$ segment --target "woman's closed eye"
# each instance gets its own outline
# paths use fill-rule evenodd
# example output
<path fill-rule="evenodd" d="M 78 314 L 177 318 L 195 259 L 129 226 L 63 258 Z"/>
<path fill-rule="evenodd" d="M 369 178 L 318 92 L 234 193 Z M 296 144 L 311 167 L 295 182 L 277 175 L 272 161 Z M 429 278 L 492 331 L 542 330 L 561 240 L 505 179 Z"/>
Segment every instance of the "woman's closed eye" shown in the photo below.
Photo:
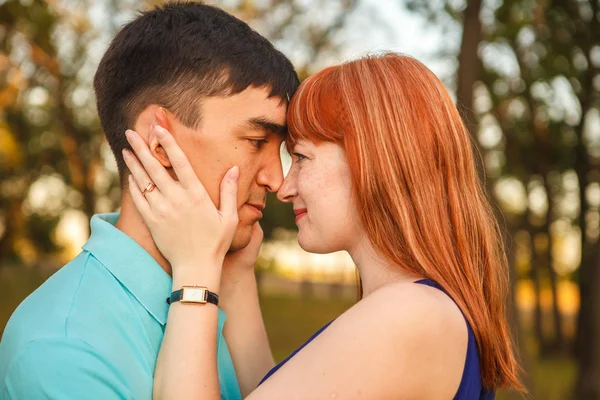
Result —
<path fill-rule="evenodd" d="M 298 153 L 292 153 L 290 154 L 298 160 L 296 161 L 300 161 L 307 158 L 305 157 L 307 156 L 302 155 L 304 154 Z"/>

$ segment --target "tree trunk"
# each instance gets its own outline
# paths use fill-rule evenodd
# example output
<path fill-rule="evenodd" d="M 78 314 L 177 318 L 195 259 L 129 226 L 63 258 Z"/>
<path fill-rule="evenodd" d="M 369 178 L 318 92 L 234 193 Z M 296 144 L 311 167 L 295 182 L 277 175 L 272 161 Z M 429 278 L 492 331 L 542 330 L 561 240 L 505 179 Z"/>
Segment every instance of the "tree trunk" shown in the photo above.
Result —
<path fill-rule="evenodd" d="M 591 162 L 583 139 L 584 133 L 585 119 L 593 105 L 596 95 L 593 83 L 597 77 L 598 71 L 597 64 L 591 61 L 592 48 L 597 45 L 600 34 L 600 20 L 596 17 L 592 17 L 582 39 L 582 47 L 583 53 L 587 59 L 588 69 L 582 74 L 581 83 L 581 89 L 578 96 L 581 110 L 581 119 L 575 130 L 578 138 L 576 166 L 576 170 L 579 181 L 580 206 L 581 249 L 582 257 L 579 271 L 580 297 L 581 306 L 578 319 L 576 350 L 579 372 L 576 389 L 576 398 L 582 400 L 600 399 L 600 273 L 599 269 L 600 259 L 600 246 L 597 241 L 594 245 L 586 241 L 586 218 L 589 207 L 585 195 L 590 172 L 597 168 Z M 585 2 L 591 7 L 591 16 L 597 16 L 600 11 L 600 3 L 596 0 Z"/>
<path fill-rule="evenodd" d="M 522 342 L 526 335 L 524 331 L 523 325 L 520 321 L 516 298 L 516 287 L 518 282 L 518 278 L 516 264 L 516 245 L 508 240 L 508 237 L 505 238 L 510 273 L 509 279 L 510 287 L 510 305 L 508 308 L 511 335 L 514 341 L 520 364 L 523 372 L 520 377 L 522 384 L 530 391 L 534 389 L 531 381 L 531 377 L 529 373 L 531 363 L 529 353 L 527 353 L 527 347 Z M 520 394 L 511 391 L 505 393 L 507 399 L 522 399 Z M 515 237 L 515 234 L 519 228 L 515 226 L 509 231 L 504 229 L 505 236 Z M 514 225 L 522 225 L 523 219 L 520 223 Z M 536 393 L 530 392 L 531 396 Z"/>
<path fill-rule="evenodd" d="M 482 26 L 480 18 L 481 0 L 469 0 L 463 16 L 463 31 L 460 51 L 458 56 L 457 87 L 456 92 L 457 98 L 457 102 L 463 113 L 463 119 L 473 139 L 476 139 L 477 128 L 478 126 L 473 108 L 473 89 L 475 81 L 479 78 L 479 71 L 478 48 L 481 41 L 482 31 Z"/>
<path fill-rule="evenodd" d="M 589 209 L 585 196 L 585 189 L 588 183 L 587 179 L 588 169 L 587 152 L 584 148 L 580 149 L 577 172 L 580 182 L 580 198 L 581 206 L 579 222 L 581 231 L 581 262 L 579 270 L 580 308 L 578 317 L 576 347 L 575 351 L 579 372 L 576 387 L 576 399 L 581 400 L 600 400 L 600 275 L 599 271 L 600 257 L 600 245 L 596 244 L 593 249 L 586 239 L 586 230 L 587 224 L 585 217 Z"/>
<path fill-rule="evenodd" d="M 575 129 L 578 139 L 576 150 L 577 159 L 575 168 L 579 182 L 580 209 L 579 224 L 581 231 L 581 264 L 579 270 L 580 300 L 581 307 L 579 311 L 577 331 L 576 350 L 579 372 L 576 389 L 576 398 L 582 400 L 600 399 L 600 273 L 599 269 L 600 259 L 600 243 L 591 244 L 586 239 L 586 218 L 589 208 L 585 194 L 589 181 L 589 174 L 597 168 L 592 164 L 583 139 L 584 133 L 585 119 L 593 105 L 595 93 L 593 82 L 597 75 L 598 71 L 595 63 L 590 59 L 592 47 L 597 44 L 597 39 L 600 34 L 600 19 L 592 18 L 586 32 L 585 43 L 582 47 L 588 62 L 588 68 L 583 75 L 581 81 L 582 90 L 578 96 L 581 109 L 581 118 L 578 125 Z M 600 4 L 596 1 L 588 1 L 594 16 L 599 13 Z"/>
<path fill-rule="evenodd" d="M 535 300 L 534 317 L 534 332 L 542 353 L 544 352 L 547 347 L 547 343 L 543 328 L 543 318 L 541 300 L 541 287 L 540 264 L 541 262 L 538 251 L 535 244 L 535 238 L 538 233 L 536 229 L 532 227 L 528 224 L 529 228 L 528 230 L 530 234 L 531 260 L 530 277 L 533 283 Z"/>
<path fill-rule="evenodd" d="M 474 146 L 475 158 L 480 176 L 482 180 L 485 176 L 485 166 L 483 163 L 482 155 L 480 155 L 477 136 L 478 124 L 477 118 L 473 109 L 473 91 L 475 82 L 479 79 L 480 69 L 480 61 L 478 57 L 478 49 L 482 36 L 482 26 L 480 18 L 481 0 L 469 0 L 463 15 L 463 30 L 460 50 L 458 56 L 457 85 L 456 92 L 457 102 L 457 106 L 462 116 L 464 122 L 471 136 Z M 492 195 L 490 182 L 485 182 L 489 195 Z"/>
<path fill-rule="evenodd" d="M 600 399 L 600 347 L 597 342 L 600 336 L 600 291 L 592 288 L 600 288 L 600 246 L 597 245 L 593 255 L 588 258 L 585 279 L 582 275 L 582 294 L 578 328 L 578 345 L 577 352 L 579 368 L 579 373 L 576 391 L 576 398 L 579 400 L 596 400 Z"/>
<path fill-rule="evenodd" d="M 548 238 L 549 246 L 547 254 L 547 260 L 546 265 L 548 270 L 552 299 L 552 312 L 555 338 L 552 346 L 552 350 L 562 353 L 565 349 L 565 339 L 562 326 L 562 318 L 559 307 L 558 284 L 558 280 L 556 272 L 553 265 L 552 248 L 553 241 L 551 233 L 548 231 Z"/>
<path fill-rule="evenodd" d="M 545 264 L 547 268 L 551 288 L 552 300 L 552 312 L 554 327 L 554 332 L 555 336 L 552 351 L 564 352 L 565 349 L 565 339 L 562 326 L 562 318 L 559 307 L 558 284 L 558 278 L 554 266 L 553 252 L 554 242 L 551 232 L 551 226 L 553 221 L 554 209 L 552 185 L 548 181 L 548 173 L 543 177 L 544 187 L 546 192 L 548 205 L 544 227 L 548 241 L 548 245 L 546 251 L 546 260 Z"/>

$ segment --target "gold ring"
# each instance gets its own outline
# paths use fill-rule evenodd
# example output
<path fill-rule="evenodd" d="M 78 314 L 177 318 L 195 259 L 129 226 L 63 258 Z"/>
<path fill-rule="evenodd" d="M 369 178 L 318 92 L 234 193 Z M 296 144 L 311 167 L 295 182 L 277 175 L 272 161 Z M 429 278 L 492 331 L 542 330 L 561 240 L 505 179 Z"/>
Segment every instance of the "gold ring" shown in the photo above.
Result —
<path fill-rule="evenodd" d="M 156 186 L 153 182 L 149 182 L 146 186 L 142 192 L 142 196 L 143 194 L 145 196 L 147 192 L 149 192 L 153 191 L 156 187 Z"/>

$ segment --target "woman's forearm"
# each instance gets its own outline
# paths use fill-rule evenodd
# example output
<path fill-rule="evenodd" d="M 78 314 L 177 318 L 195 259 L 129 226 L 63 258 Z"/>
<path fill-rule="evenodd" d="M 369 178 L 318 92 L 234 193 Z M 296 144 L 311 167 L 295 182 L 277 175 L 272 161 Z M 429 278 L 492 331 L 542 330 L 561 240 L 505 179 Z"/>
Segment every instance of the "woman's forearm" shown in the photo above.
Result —
<path fill-rule="evenodd" d="M 170 305 L 165 333 L 156 366 L 153 398 L 158 400 L 165 399 L 200 399 L 215 400 L 220 399 L 220 393 L 218 377 L 216 348 L 218 325 L 218 309 L 216 305 L 210 303 L 202 304 L 184 304 L 180 302 L 176 302 Z M 174 276 L 173 283 L 173 290 L 179 290 L 182 286 L 191 285 L 197 285 L 206 286 L 209 290 L 218 292 L 219 283 L 218 278 L 200 278 L 191 276 L 181 277 Z"/>
<path fill-rule="evenodd" d="M 242 272 L 238 272 L 236 276 L 230 279 L 223 278 L 221 286 L 221 307 L 227 315 L 227 319 L 224 329 L 224 335 L 232 357 L 241 390 L 243 396 L 247 396 L 257 387 L 259 382 L 274 365 L 273 359 L 267 336 L 259 303 L 257 286 L 254 269 Z"/>

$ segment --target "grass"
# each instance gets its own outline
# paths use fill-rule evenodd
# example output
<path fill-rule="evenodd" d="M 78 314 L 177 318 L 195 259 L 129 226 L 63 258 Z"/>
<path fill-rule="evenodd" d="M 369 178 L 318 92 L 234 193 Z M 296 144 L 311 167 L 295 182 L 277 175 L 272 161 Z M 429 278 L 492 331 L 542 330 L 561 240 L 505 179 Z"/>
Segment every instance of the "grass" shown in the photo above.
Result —
<path fill-rule="evenodd" d="M 292 351 L 302 344 L 322 326 L 338 316 L 353 304 L 352 300 L 310 295 L 302 296 L 290 294 L 261 294 L 261 302 L 264 318 L 275 360 L 279 362 L 289 355 Z M 539 360 L 532 360 L 529 373 L 535 388 L 530 398 L 549 400 L 570 400 L 569 393 L 576 376 L 576 365 L 572 359 L 564 357 Z M 0 305 L 0 336 L 11 314 L 21 301 L 48 277 L 50 273 L 21 267 L 0 267 L 0 291 L 2 298 Z M 524 398 L 510 393 L 498 393 L 497 400 L 510 400 Z"/>
<path fill-rule="evenodd" d="M 274 295 L 261 295 L 261 304 L 265 323 L 274 357 L 277 362 L 282 360 L 314 334 L 318 329 L 338 316 L 351 306 L 353 302 L 346 300 L 335 300 L 319 297 L 307 297 L 303 299 L 296 296 Z"/>

